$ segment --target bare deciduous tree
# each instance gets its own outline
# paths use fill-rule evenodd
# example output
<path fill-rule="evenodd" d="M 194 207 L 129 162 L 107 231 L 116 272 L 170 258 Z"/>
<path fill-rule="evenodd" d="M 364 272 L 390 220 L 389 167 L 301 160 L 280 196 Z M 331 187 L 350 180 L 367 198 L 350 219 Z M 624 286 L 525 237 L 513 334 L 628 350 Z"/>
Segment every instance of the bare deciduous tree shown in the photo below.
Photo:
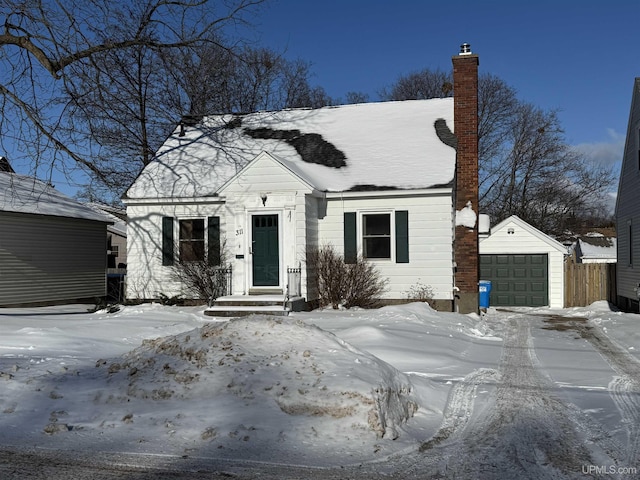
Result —
<path fill-rule="evenodd" d="M 593 218 L 595 213 L 604 209 L 604 201 L 613 181 L 613 174 L 610 169 L 589 163 L 567 144 L 556 111 L 544 111 L 518 99 L 515 90 L 496 76 L 486 74 L 479 77 L 479 123 L 478 130 L 480 179 L 480 210 L 491 215 L 493 221 L 498 222 L 514 214 L 545 232 L 559 234 L 579 218 Z M 428 69 L 399 78 L 397 83 L 380 94 L 384 100 L 424 99 L 451 96 L 452 75 L 438 70 L 432 71 Z"/>
<path fill-rule="evenodd" d="M 0 16 L 5 20 L 0 35 L 0 147 L 13 156 L 12 160 L 29 165 L 33 173 L 42 178 L 57 169 L 67 173 L 79 169 L 106 185 L 113 184 L 113 174 L 122 171 L 121 166 L 103 162 L 104 158 L 99 155 L 103 148 L 108 149 L 122 133 L 114 129 L 111 139 L 106 133 L 99 141 L 93 137 L 93 129 L 101 121 L 86 122 L 94 112 L 83 102 L 90 80 L 98 86 L 106 86 L 101 100 L 107 101 L 121 89 L 135 88 L 132 80 L 136 80 L 139 89 L 148 84 L 148 78 L 133 78 L 151 74 L 160 61 L 161 52 L 211 43 L 211 34 L 233 22 L 242 21 L 246 12 L 264 0 L 231 0 L 225 3 L 208 0 L 144 0 L 133 2 L 125 0 L 70 0 L 63 2 L 52 0 L 3 0 L 0 4 Z M 130 78 L 112 78 L 107 68 L 116 60 L 131 67 Z M 131 108 L 139 111 L 125 113 L 138 122 L 155 112 L 140 112 L 137 104 Z M 136 155 L 143 163 L 148 160 L 148 152 L 142 151 Z M 153 142 L 139 137 L 139 143 L 149 149 Z M 79 105 L 85 108 L 83 116 L 77 117 Z"/>
<path fill-rule="evenodd" d="M 453 82 L 451 73 L 440 70 L 434 70 L 426 69 L 424 70 L 405 75 L 399 77 L 395 84 L 384 88 L 378 93 L 383 101 L 416 100 L 418 99 L 441 98 L 449 97 L 453 95 Z"/>
<path fill-rule="evenodd" d="M 264 48 L 245 48 L 238 53 L 233 74 L 229 80 L 233 86 L 228 95 L 232 102 L 226 112 L 252 112 L 260 110 L 277 110 L 285 108 L 295 108 L 306 107 L 317 108 L 323 106 L 330 105 L 332 101 L 321 87 L 311 87 L 309 82 L 310 74 L 310 64 L 301 60 L 290 61 L 272 50 Z"/>
<path fill-rule="evenodd" d="M 588 218 L 595 211 L 603 209 L 607 191 L 612 186 L 613 174 L 607 168 L 590 165 L 565 143 L 564 136 L 556 111 L 546 112 L 530 104 L 520 103 L 508 126 L 503 153 L 497 157 L 485 171 L 481 202 L 485 211 L 498 221 L 514 214 L 545 232 L 559 235 L 570 226 L 570 220 L 583 215 Z"/>
<path fill-rule="evenodd" d="M 218 36 L 206 44 L 159 52 L 143 48 L 130 51 L 112 51 L 95 57 L 90 74 L 97 77 L 88 77 L 81 67 L 72 78 L 74 118 L 83 120 L 89 127 L 86 132 L 101 148 L 93 157 L 107 173 L 105 187 L 112 191 L 122 193 L 143 167 L 149 163 L 162 143 L 181 118 L 186 122 L 196 122 L 203 116 L 220 113 L 242 113 L 260 110 L 276 110 L 289 107 L 313 107 L 325 105 L 331 100 L 325 95 L 314 99 L 314 90 L 309 85 L 309 65 L 301 61 L 289 61 L 272 50 L 260 48 L 228 48 Z"/>
<path fill-rule="evenodd" d="M 350 91 L 345 94 L 345 102 L 348 104 L 352 104 L 365 103 L 369 102 L 369 95 L 363 92 Z"/>

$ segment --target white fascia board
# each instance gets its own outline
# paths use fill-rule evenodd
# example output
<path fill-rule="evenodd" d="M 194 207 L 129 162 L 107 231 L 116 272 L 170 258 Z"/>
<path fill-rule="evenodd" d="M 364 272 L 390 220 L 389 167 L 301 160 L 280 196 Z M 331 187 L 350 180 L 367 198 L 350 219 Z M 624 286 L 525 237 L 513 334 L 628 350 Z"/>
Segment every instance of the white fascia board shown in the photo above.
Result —
<path fill-rule="evenodd" d="M 175 198 L 176 197 L 146 198 L 142 199 L 130 198 L 123 198 L 121 199 L 124 204 L 128 206 L 157 205 L 193 204 L 222 204 L 226 203 L 226 197 L 217 196 L 201 197 Z"/>
<path fill-rule="evenodd" d="M 452 195 L 452 188 L 435 188 L 433 189 L 382 190 L 360 191 L 332 192 L 326 192 L 325 195 L 327 199 L 361 198 L 383 198 L 406 197 L 418 197 L 431 196 Z"/>

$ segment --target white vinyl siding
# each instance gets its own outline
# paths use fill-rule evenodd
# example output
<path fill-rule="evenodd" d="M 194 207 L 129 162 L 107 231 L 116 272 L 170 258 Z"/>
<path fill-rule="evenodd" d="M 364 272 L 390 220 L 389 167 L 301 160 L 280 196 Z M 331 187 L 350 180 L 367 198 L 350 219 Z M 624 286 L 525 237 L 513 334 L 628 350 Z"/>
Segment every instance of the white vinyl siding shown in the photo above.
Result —
<path fill-rule="evenodd" d="M 224 212 L 219 202 L 212 203 L 159 205 L 160 204 L 132 205 L 127 206 L 127 213 L 129 218 L 127 240 L 128 263 L 127 268 L 127 298 L 134 299 L 157 299 L 161 294 L 171 297 L 184 294 L 182 286 L 176 281 L 172 274 L 172 267 L 162 265 L 162 217 L 174 217 L 174 240 L 178 240 L 178 224 L 181 219 L 205 219 L 211 216 L 220 216 L 220 227 L 223 233 L 226 227 Z"/>
<path fill-rule="evenodd" d="M 269 192 L 293 192 L 305 190 L 309 191 L 309 187 L 281 164 L 276 161 L 269 155 L 263 154 L 257 158 L 220 190 L 220 195 L 229 198 L 233 198 L 238 195 L 246 195 L 250 193 L 261 198 L 265 193 L 267 198 L 264 206 L 268 206 L 269 202 Z"/>
<path fill-rule="evenodd" d="M 306 271 L 306 254 L 311 248 L 331 243 L 341 254 L 344 240 L 344 212 L 373 213 L 388 213 L 392 215 L 391 236 L 393 242 L 393 212 L 407 211 L 409 239 L 409 263 L 397 263 L 388 259 L 374 260 L 383 278 L 388 279 L 389 288 L 385 295 L 385 299 L 404 300 L 411 287 L 419 283 L 430 286 L 438 300 L 453 301 L 453 268 L 452 247 L 453 239 L 451 190 L 446 188 L 413 192 L 384 192 L 332 194 L 315 191 L 305 181 L 268 154 L 262 154 L 219 190 L 217 197 L 195 199 L 192 204 L 180 199 L 163 203 L 128 201 L 127 212 L 129 216 L 127 298 L 157 298 L 160 293 L 168 296 L 181 295 L 181 288 L 171 276 L 171 267 L 162 267 L 162 216 L 173 217 L 177 223 L 182 218 L 203 218 L 215 215 L 220 217 L 220 230 L 233 271 L 233 294 L 246 294 L 250 292 L 251 258 L 251 215 L 277 214 L 279 219 L 281 279 L 286 278 L 286 268 L 302 266 L 302 295 L 309 300 L 316 300 L 315 288 Z M 392 257 L 396 252 L 392 244 Z M 278 287 L 287 288 L 285 282 Z"/>
<path fill-rule="evenodd" d="M 220 217 L 221 241 L 227 264 L 231 264 L 233 271 L 233 294 L 246 294 L 251 287 L 249 283 L 251 264 L 250 246 L 251 238 L 251 216 L 257 214 L 279 214 L 281 241 L 281 279 L 285 278 L 286 268 L 304 266 L 307 236 L 317 237 L 318 198 L 310 196 L 310 188 L 267 154 L 258 158 L 221 190 L 220 196 L 209 199 L 194 199 L 194 203 L 173 202 L 140 204 L 130 200 L 127 211 L 129 217 L 127 298 L 155 299 L 161 294 L 169 296 L 184 295 L 183 289 L 173 276 L 171 267 L 162 266 L 162 217 L 172 217 L 178 225 L 181 219 L 205 218 L 212 216 Z M 303 269 L 302 288 L 306 296 L 306 274 Z M 174 239 L 179 239 L 176 225 Z M 279 287 L 287 288 L 285 282 Z"/>
<path fill-rule="evenodd" d="M 265 153 L 260 155 L 220 190 L 220 196 L 227 201 L 226 211 L 233 220 L 236 230 L 243 230 L 243 235 L 235 235 L 226 239 L 233 243 L 234 256 L 243 257 L 234 259 L 234 292 L 244 293 L 251 287 L 248 283 L 248 275 L 251 267 L 250 244 L 249 246 L 250 228 L 250 215 L 268 213 L 280 215 L 281 251 L 281 278 L 286 279 L 286 269 L 304 266 L 308 243 L 313 245 L 317 237 L 318 221 L 318 204 L 320 200 L 312 195 L 312 190 L 305 182 L 269 155 Z M 302 295 L 307 296 L 308 280 L 304 267 L 302 273 Z M 286 282 L 282 283 L 281 288 L 286 289 Z"/>
<path fill-rule="evenodd" d="M 328 198 L 326 215 L 319 223 L 319 245 L 332 244 L 341 255 L 344 250 L 344 212 L 358 212 L 358 246 L 362 249 L 361 215 L 368 213 L 394 212 L 399 210 L 408 211 L 409 250 L 410 254 L 410 263 L 397 263 L 387 260 L 373 260 L 382 277 L 388 279 L 388 288 L 384 299 L 406 299 L 408 290 L 418 283 L 430 286 L 434 292 L 434 298 L 444 300 L 453 300 L 452 207 L 450 193 L 388 196 L 389 192 L 364 197 L 342 197 L 336 195 Z"/>
<path fill-rule="evenodd" d="M 86 300 L 94 301 L 96 297 L 103 297 L 106 293 L 106 271 L 107 237 L 106 223 L 70 218 L 6 212 L 0 212 L 0 305 L 63 303 L 67 301 Z"/>
<path fill-rule="evenodd" d="M 325 204 L 324 200 L 310 195 L 299 195 L 296 213 L 297 222 L 296 227 L 296 234 L 297 248 L 295 260 L 297 260 L 295 267 L 299 266 L 302 267 L 302 295 L 310 299 L 317 299 L 317 286 L 309 277 L 306 267 L 306 258 L 307 252 L 318 247 L 318 238 L 319 220 L 323 213 L 322 209 Z"/>

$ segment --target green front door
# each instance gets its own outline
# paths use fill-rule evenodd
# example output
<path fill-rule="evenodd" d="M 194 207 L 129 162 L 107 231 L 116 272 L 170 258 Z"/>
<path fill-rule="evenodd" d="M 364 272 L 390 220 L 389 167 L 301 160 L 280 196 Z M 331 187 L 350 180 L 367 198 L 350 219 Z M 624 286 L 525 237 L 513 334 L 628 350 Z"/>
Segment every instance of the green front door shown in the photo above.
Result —
<path fill-rule="evenodd" d="M 278 215 L 254 215 L 252 218 L 252 240 L 253 286 L 279 286 L 279 256 L 278 233 Z"/>

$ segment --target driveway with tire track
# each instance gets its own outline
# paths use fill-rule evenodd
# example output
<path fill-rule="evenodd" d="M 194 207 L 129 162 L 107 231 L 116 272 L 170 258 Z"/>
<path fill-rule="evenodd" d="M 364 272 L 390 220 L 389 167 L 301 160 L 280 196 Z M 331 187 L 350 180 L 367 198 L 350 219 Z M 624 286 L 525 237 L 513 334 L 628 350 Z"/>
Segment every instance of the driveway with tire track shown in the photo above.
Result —
<path fill-rule="evenodd" d="M 544 479 L 553 480 L 593 478 L 621 479 L 638 478 L 640 451 L 640 360 L 610 337 L 604 329 L 587 319 L 554 315 L 536 315 L 531 312 L 491 312 L 483 319 L 494 333 L 503 338 L 500 362 L 490 367 L 478 365 L 462 377 L 453 378 L 440 429 L 415 449 L 376 463 L 333 469 L 312 468 L 269 464 L 260 465 L 235 461 L 224 462 L 189 459 L 188 468 L 183 469 L 176 463 L 166 468 L 158 465 L 157 459 L 124 455 L 120 458 L 59 456 L 55 453 L 0 451 L 0 478 L 118 478 L 137 479 L 170 478 L 306 479 L 310 480 L 365 479 Z"/>

